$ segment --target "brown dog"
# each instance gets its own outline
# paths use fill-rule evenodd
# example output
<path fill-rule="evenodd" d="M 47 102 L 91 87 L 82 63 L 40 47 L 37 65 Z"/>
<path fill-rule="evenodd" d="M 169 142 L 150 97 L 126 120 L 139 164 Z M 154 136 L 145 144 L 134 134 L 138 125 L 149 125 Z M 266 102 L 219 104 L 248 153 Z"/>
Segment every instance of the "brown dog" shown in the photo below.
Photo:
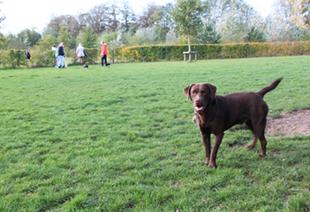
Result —
<path fill-rule="evenodd" d="M 249 92 L 235 93 L 224 96 L 216 96 L 216 87 L 210 84 L 206 83 L 192 84 L 184 89 L 184 93 L 192 102 L 195 113 L 194 120 L 199 128 L 201 133 L 203 144 L 204 144 L 206 157 L 205 164 L 216 168 L 216 155 L 224 135 L 224 131 L 237 124 L 246 123 L 249 129 L 253 132 L 254 136 L 253 142 L 247 146 L 248 150 L 254 148 L 258 138 L 261 144 L 261 156 L 266 156 L 266 148 L 267 142 L 265 136 L 266 119 L 268 111 L 268 107 L 263 98 L 266 93 L 276 88 L 279 83 L 281 82 L 282 78 L 272 81 L 272 84 L 264 88 L 257 92 Z M 215 144 L 211 152 L 210 133 L 216 135 Z"/>

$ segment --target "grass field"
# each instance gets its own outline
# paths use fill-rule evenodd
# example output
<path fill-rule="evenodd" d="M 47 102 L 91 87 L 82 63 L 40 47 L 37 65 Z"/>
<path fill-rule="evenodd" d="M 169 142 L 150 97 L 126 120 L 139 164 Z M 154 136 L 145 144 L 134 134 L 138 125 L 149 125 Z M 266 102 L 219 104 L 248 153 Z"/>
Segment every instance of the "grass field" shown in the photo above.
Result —
<path fill-rule="evenodd" d="M 108 69 L 92 65 L 87 72 L 80 67 L 70 67 L 64 70 L 49 69 L 0 70 L 0 211 L 37 211 L 90 210 L 117 211 L 121 210 L 168 211 L 210 210 L 223 211 L 280 211 L 310 211 L 310 137 L 297 137 L 289 138 L 268 136 L 267 156 L 264 160 L 258 157 L 258 148 L 254 151 L 248 151 L 242 146 L 251 141 L 251 135 L 249 131 L 238 129 L 227 131 L 218 154 L 217 169 L 211 169 L 203 165 L 203 151 L 198 130 L 191 121 L 193 111 L 189 102 L 183 94 L 183 88 L 193 82 L 209 82 L 217 86 L 218 95 L 222 95 L 232 92 L 248 90 L 256 91 L 265 86 L 278 77 L 283 76 L 283 80 L 277 89 L 266 95 L 270 110 L 269 116 L 277 116 L 282 112 L 310 107 L 310 56 L 263 58 L 199 61 L 194 63 L 172 62 L 129 64 L 117 64 Z"/>

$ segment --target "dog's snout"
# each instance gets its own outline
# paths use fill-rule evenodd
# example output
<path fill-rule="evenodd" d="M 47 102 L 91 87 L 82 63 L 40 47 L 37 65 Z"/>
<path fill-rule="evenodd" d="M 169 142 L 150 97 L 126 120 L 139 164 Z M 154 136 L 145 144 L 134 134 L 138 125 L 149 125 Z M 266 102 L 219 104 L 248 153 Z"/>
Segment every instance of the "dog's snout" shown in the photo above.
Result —
<path fill-rule="evenodd" d="M 201 101 L 199 100 L 197 100 L 194 102 L 197 107 L 201 107 L 203 105 Z"/>

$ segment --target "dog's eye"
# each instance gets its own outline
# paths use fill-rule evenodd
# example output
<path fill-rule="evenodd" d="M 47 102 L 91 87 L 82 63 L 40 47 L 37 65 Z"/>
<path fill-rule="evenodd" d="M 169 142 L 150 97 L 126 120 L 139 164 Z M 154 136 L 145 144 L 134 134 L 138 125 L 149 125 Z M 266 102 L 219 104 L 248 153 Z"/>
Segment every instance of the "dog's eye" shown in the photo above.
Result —
<path fill-rule="evenodd" d="M 194 90 L 193 89 L 192 94 L 197 94 L 198 92 L 198 90 Z"/>

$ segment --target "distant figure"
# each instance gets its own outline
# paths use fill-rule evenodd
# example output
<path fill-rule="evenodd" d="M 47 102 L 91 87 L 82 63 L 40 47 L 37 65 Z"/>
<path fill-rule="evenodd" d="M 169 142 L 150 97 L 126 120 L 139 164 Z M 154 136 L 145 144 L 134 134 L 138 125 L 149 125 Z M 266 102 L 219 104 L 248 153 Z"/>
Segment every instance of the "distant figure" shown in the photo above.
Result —
<path fill-rule="evenodd" d="M 30 52 L 27 48 L 25 51 L 25 56 L 26 60 L 30 60 L 31 56 Z"/>
<path fill-rule="evenodd" d="M 61 42 L 58 47 L 58 62 L 57 67 L 60 68 L 65 68 L 65 57 L 64 44 Z"/>
<path fill-rule="evenodd" d="M 84 48 L 81 43 L 79 43 L 76 49 L 76 55 L 78 59 L 78 61 L 82 64 L 83 64 L 85 55 L 84 52 Z"/>
<path fill-rule="evenodd" d="M 101 47 L 101 64 L 102 66 L 106 65 L 104 66 L 108 66 L 110 65 L 107 61 L 108 49 L 107 44 L 103 41 L 102 40 Z"/>
<path fill-rule="evenodd" d="M 80 42 L 78 46 L 76 49 L 76 53 L 78 60 L 81 65 L 83 65 L 84 68 L 88 68 L 88 65 L 87 65 L 85 60 L 87 55 L 86 54 L 85 49 Z"/>
<path fill-rule="evenodd" d="M 53 45 L 52 47 L 52 51 L 54 52 L 55 59 L 54 57 L 55 61 L 55 67 L 58 68 L 58 62 L 59 64 L 58 59 L 58 49 L 57 45 Z"/>

